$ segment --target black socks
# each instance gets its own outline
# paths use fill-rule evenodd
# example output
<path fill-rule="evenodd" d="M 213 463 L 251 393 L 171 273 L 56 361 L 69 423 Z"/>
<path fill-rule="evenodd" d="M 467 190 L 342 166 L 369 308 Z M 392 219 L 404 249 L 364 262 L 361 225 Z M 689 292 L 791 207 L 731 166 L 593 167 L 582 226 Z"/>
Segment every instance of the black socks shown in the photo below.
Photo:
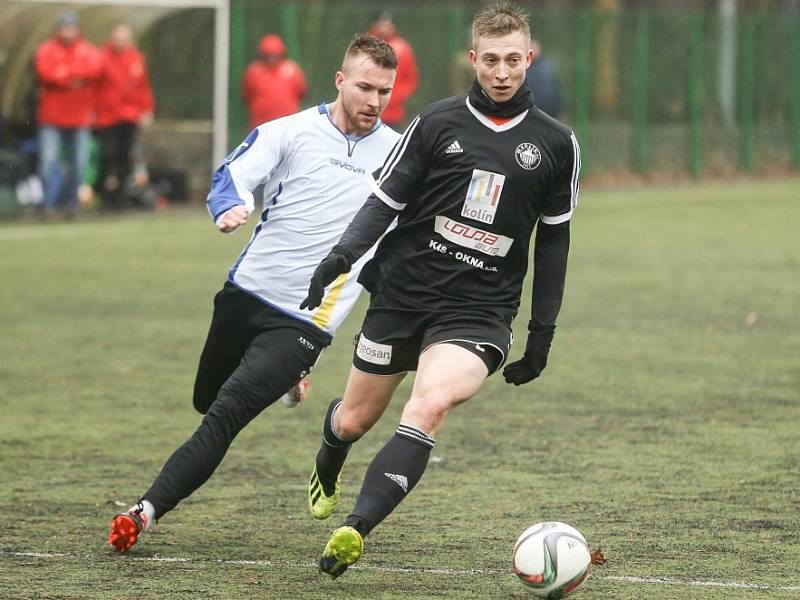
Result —
<path fill-rule="evenodd" d="M 323 442 L 316 458 L 316 471 L 326 497 L 334 494 L 336 481 L 345 461 L 351 445 L 358 440 L 344 441 L 339 438 L 334 426 L 336 412 L 342 402 L 342 398 L 336 398 L 330 403 L 323 426 Z"/>
<path fill-rule="evenodd" d="M 431 450 L 435 444 L 435 440 L 417 428 L 401 423 L 392 438 L 378 453 L 368 467 L 360 493 L 352 513 L 343 524 L 354 527 L 362 536 L 366 536 L 371 530 L 391 513 L 421 479 L 427 465 Z"/>

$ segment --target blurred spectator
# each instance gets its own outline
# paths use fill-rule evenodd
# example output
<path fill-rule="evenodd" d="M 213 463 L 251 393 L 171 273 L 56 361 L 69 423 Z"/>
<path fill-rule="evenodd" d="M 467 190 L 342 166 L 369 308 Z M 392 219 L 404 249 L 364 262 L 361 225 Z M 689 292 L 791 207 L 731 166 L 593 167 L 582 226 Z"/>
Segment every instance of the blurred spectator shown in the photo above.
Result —
<path fill-rule="evenodd" d="M 248 66 L 244 76 L 242 87 L 242 95 L 248 108 L 250 127 L 252 129 L 265 122 L 298 112 L 301 106 L 301 102 L 308 91 L 304 75 L 299 65 L 286 57 L 286 47 L 280 36 L 270 33 L 262 38 L 259 45 L 259 58 Z"/>
<path fill-rule="evenodd" d="M 127 192 L 133 161 L 132 152 L 138 127 L 150 125 L 153 117 L 154 102 L 143 55 L 133 46 L 133 32 L 131 26 L 125 23 L 118 23 L 112 27 L 108 40 L 101 49 L 102 59 L 102 70 L 97 83 L 96 108 L 96 133 L 99 144 L 99 162 L 96 189 L 101 198 L 103 207 L 114 210 L 126 207 L 131 199 Z"/>
<path fill-rule="evenodd" d="M 68 11 L 56 20 L 53 37 L 41 44 L 37 50 L 35 58 L 35 69 L 40 89 L 39 104 L 37 120 L 38 126 L 39 171 L 44 187 L 44 207 L 56 207 L 63 193 L 66 202 L 65 211 L 69 217 L 77 209 L 78 189 L 83 182 L 89 155 L 89 127 L 93 113 L 94 82 L 100 72 L 101 64 L 100 54 L 96 47 L 81 37 L 78 16 Z M 62 146 L 66 146 L 69 152 L 71 167 L 68 173 L 62 171 L 60 163 Z"/>
<path fill-rule="evenodd" d="M 24 110 L 22 118 L 7 121 L 7 138 L 6 142 L 21 159 L 22 165 L 15 188 L 18 205 L 36 207 L 42 204 L 44 196 L 43 187 L 38 172 L 37 127 L 36 123 L 38 111 L 38 86 L 35 80 L 23 96 L 23 104 Z M 31 70 L 33 70 L 33 59 L 31 59 Z"/>
<path fill-rule="evenodd" d="M 391 14 L 387 12 L 381 12 L 372 24 L 368 33 L 389 43 L 398 58 L 397 73 L 390 102 L 380 118 L 387 124 L 396 128 L 401 127 L 405 124 L 406 112 L 406 103 L 416 90 L 419 78 L 417 66 L 413 50 L 409 43 L 399 35 Z"/>
<path fill-rule="evenodd" d="M 531 46 L 533 53 L 533 61 L 527 72 L 526 77 L 536 106 L 554 118 L 558 119 L 562 110 L 561 83 L 554 63 L 547 57 L 543 55 L 540 43 L 532 37 Z"/>

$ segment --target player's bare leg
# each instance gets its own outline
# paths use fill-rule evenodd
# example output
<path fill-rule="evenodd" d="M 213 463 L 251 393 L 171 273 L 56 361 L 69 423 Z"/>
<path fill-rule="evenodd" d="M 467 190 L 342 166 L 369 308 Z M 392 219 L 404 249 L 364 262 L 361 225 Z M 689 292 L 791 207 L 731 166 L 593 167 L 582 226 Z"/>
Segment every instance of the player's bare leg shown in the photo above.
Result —
<path fill-rule="evenodd" d="M 368 467 L 360 493 L 352 513 L 334 533 L 325 548 L 320 563 L 320 571 L 336 578 L 361 557 L 363 550 L 363 538 L 401 502 L 420 480 L 427 465 L 430 453 L 435 443 L 433 436 L 442 426 L 447 415 L 454 407 L 468 399 L 477 392 L 488 373 L 487 365 L 469 350 L 450 344 L 437 344 L 429 348 L 421 355 L 411 398 L 405 406 L 400 424 L 394 436 L 378 453 Z"/>
<path fill-rule="evenodd" d="M 308 488 L 308 499 L 309 509 L 314 518 L 323 519 L 329 517 L 335 509 L 340 493 L 340 474 L 350 446 L 375 424 L 387 407 L 395 390 L 404 377 L 406 373 L 387 376 L 368 375 L 352 367 L 343 398 L 332 401 L 327 412 L 323 426 L 323 442 L 317 455 Z"/>
<path fill-rule="evenodd" d="M 336 420 L 337 434 L 344 440 L 354 441 L 365 434 L 379 419 L 385 411 L 397 387 L 405 377 L 406 373 L 385 376 L 368 374 L 352 367 L 346 386 L 341 405 L 337 413 Z"/>
<path fill-rule="evenodd" d="M 436 435 L 443 424 L 446 417 L 453 408 L 472 397 L 478 390 L 488 375 L 488 369 L 485 364 L 478 356 L 462 347 L 451 344 L 443 343 L 431 346 L 421 355 L 411 397 L 405 406 L 401 418 L 401 422 L 421 430 L 431 436 Z"/>

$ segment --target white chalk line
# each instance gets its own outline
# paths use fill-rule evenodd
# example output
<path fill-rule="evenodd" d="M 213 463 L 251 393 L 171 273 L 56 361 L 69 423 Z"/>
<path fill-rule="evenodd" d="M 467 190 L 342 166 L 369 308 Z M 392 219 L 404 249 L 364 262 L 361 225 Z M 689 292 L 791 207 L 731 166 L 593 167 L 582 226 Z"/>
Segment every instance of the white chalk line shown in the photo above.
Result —
<path fill-rule="evenodd" d="M 800 585 L 785 585 L 753 583 L 687 580 L 681 580 L 669 578 L 653 578 L 626 576 L 598 576 L 597 579 L 644 584 L 654 584 L 678 586 L 707 587 L 737 589 L 770 590 L 791 591 L 800 591 Z"/>
<path fill-rule="evenodd" d="M 602 575 L 594 571 L 591 579 L 648 585 L 754 590 L 800 591 L 800 585 L 787 585 L 739 582 L 688 580 L 668 578 Z M 146 562 L 212 564 L 247 566 L 255 566 L 306 569 L 316 569 L 317 563 L 303 563 L 287 561 L 230 559 L 200 559 L 184 557 L 164 557 L 160 556 L 144 557 L 134 557 L 126 556 L 119 559 Z M 461 576 L 466 575 L 488 575 L 492 576 L 509 575 L 510 571 L 490 569 L 464 569 L 354 565 L 350 569 L 368 572 L 395 573 L 434 574 Z M 83 559 L 78 555 L 63 553 L 33 552 L 2 552 L 6 555 L 23 558 L 64 559 Z"/>

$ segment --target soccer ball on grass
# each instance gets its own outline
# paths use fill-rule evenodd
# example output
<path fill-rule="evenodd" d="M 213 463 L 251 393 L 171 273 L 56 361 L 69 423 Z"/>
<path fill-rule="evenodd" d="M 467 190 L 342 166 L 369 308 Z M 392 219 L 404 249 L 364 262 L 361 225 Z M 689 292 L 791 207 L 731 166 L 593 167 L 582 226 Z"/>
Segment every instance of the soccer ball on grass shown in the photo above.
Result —
<path fill-rule="evenodd" d="M 513 569 L 520 581 L 538 597 L 545 598 L 562 598 L 572 593 L 590 574 L 592 563 L 591 551 L 584 537 L 577 529 L 560 522 L 542 522 L 534 525 L 524 531 L 515 544 L 513 552 Z"/>

